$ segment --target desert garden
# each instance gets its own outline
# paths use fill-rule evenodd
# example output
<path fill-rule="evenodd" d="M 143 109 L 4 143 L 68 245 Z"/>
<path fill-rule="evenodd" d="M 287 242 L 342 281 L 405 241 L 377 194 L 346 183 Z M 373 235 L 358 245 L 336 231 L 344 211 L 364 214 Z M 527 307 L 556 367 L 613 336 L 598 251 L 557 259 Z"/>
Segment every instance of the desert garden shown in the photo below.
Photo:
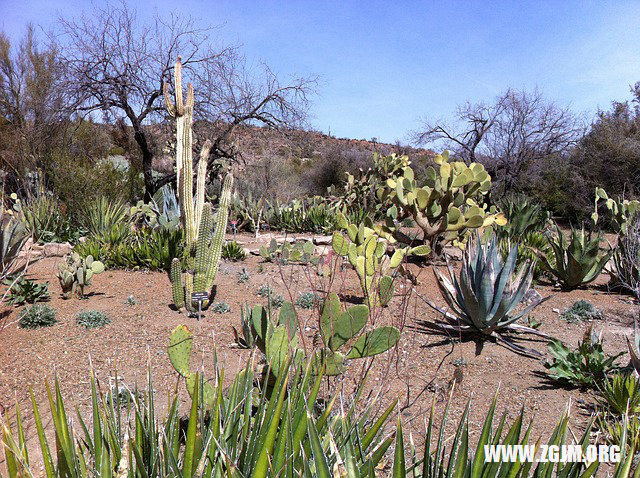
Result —
<path fill-rule="evenodd" d="M 181 60 L 173 67 L 173 89 L 165 82 L 165 106 L 175 125 L 175 189 L 167 183 L 150 200 L 129 204 L 99 196 L 82 211 L 83 234 L 65 245 L 51 241 L 60 225 L 50 196 L 5 195 L 2 222 L 3 311 L 0 326 L 0 412 L 2 416 L 3 473 L 13 476 L 531 476 L 631 476 L 640 439 L 639 336 L 633 333 L 638 313 L 640 233 L 637 201 L 610 197 L 603 188 L 596 189 L 592 216 L 581 228 L 558 224 L 544 206 L 520 194 L 492 200 L 492 178 L 481 163 L 459 161 L 447 152 L 431 155 L 425 170 L 414 171 L 409 155 L 374 153 L 368 170 L 352 175 L 324 196 L 303 197 L 287 202 L 258 200 L 235 191 L 234 178 L 242 173 L 231 167 L 218 168 L 215 183 L 208 182 L 211 142 L 201 137 L 198 157 L 194 160 L 193 110 L 196 93 L 191 85 L 183 89 Z M 562 445 L 614 444 L 621 448 L 618 464 L 599 460 L 576 463 L 485 462 L 484 444 L 539 444 Z"/>

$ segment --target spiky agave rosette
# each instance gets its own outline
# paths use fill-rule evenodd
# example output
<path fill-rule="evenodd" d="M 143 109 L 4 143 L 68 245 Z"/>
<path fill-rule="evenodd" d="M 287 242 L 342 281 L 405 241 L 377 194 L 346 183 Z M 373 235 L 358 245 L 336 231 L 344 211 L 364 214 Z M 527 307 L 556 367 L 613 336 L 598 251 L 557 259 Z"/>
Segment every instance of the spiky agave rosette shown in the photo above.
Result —
<path fill-rule="evenodd" d="M 529 355 L 540 356 L 537 351 L 520 346 L 511 339 L 503 335 L 502 332 L 512 332 L 527 333 L 549 338 L 547 334 L 515 322 L 526 317 L 535 307 L 551 297 L 539 298 L 521 310 L 517 310 L 525 294 L 531 286 L 535 262 L 524 262 L 516 273 L 517 246 L 512 246 L 504 263 L 495 238 L 485 245 L 477 236 L 475 242 L 467 244 L 463 257 L 461 270 L 458 279 L 447 257 L 448 277 L 439 270 L 434 270 L 439 288 L 449 307 L 449 311 L 424 298 L 425 302 L 443 315 L 446 321 L 432 324 L 439 328 L 460 333 L 473 333 L 494 338 L 517 352 Z"/>

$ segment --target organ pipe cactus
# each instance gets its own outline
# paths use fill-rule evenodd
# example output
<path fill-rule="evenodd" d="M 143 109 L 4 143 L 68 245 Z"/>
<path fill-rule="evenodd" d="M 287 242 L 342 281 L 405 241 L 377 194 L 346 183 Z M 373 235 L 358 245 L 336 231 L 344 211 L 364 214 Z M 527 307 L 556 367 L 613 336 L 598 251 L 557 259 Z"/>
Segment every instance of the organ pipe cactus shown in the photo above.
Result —
<path fill-rule="evenodd" d="M 83 259 L 75 252 L 66 257 L 64 262 L 59 264 L 57 275 L 61 286 L 63 299 L 69 299 L 74 293 L 79 298 L 84 298 L 84 287 L 91 285 L 92 276 L 104 272 L 104 266 L 102 262 L 96 260 L 90 255 Z"/>
<path fill-rule="evenodd" d="M 570 240 L 566 239 L 559 227 L 556 226 L 555 236 L 549 240 L 551 251 L 547 256 L 542 256 L 543 265 L 560 283 L 563 290 L 572 290 L 583 286 L 595 280 L 600 274 L 611 257 L 613 251 L 605 252 L 601 251 L 600 244 L 602 237 L 599 233 L 594 237 L 583 228 L 579 230 L 572 228 Z"/>
<path fill-rule="evenodd" d="M 175 305 L 181 310 L 185 306 L 190 313 L 197 309 L 190 297 L 195 292 L 210 292 L 215 281 L 224 243 L 233 183 L 233 177 L 229 172 L 224 180 L 218 209 L 214 221 L 210 204 L 205 203 L 205 189 L 208 160 L 211 144 L 208 140 L 203 145 L 197 167 L 195 199 L 193 193 L 192 123 L 193 119 L 194 91 L 192 85 L 188 83 L 186 103 L 183 98 L 182 83 L 182 65 L 179 58 L 175 65 L 175 103 L 170 99 L 168 84 L 164 84 L 164 94 L 168 113 L 176 118 L 176 167 L 178 200 L 180 211 L 180 220 L 185 239 L 185 257 L 183 262 L 178 258 L 174 258 L 171 268 L 172 290 Z M 207 306 L 208 301 L 202 305 Z"/>
<path fill-rule="evenodd" d="M 493 224 L 506 225 L 506 217 L 493 208 L 489 209 L 483 203 L 484 196 L 491 190 L 491 178 L 482 165 L 478 163 L 466 164 L 460 161 L 450 161 L 448 151 L 434 157 L 434 165 L 428 167 L 423 185 L 419 185 L 407 159 L 405 166 L 396 170 L 377 191 L 378 198 L 382 201 L 390 201 L 393 205 L 387 211 L 385 223 L 376 229 L 380 234 L 410 245 L 416 241 L 402 233 L 397 225 L 407 218 L 411 218 L 422 231 L 422 244 L 429 245 L 434 255 L 441 256 L 445 243 L 460 245 L 465 242 L 469 232 Z"/>
<path fill-rule="evenodd" d="M 391 258 L 386 255 L 388 241 L 379 236 L 375 231 L 373 223 L 369 218 L 364 222 L 358 225 L 349 223 L 344 214 L 338 213 L 338 226 L 347 232 L 347 236 L 338 231 L 334 232 L 332 240 L 332 247 L 336 254 L 347 258 L 356 271 L 367 304 L 371 309 L 378 305 L 386 306 L 394 294 L 393 279 L 390 275 L 394 269 L 398 268 L 407 254 L 426 255 L 430 252 L 429 246 L 424 245 L 411 248 L 407 247 L 397 249 Z"/>
<path fill-rule="evenodd" d="M 516 273 L 517 246 L 512 247 L 504 262 L 495 238 L 485 245 L 477 236 L 474 244 L 468 242 L 464 254 L 458 278 L 447 260 L 448 278 L 440 270 L 434 269 L 439 288 L 449 308 L 448 310 L 438 306 L 426 299 L 427 304 L 442 314 L 447 319 L 445 323 L 428 324 L 438 328 L 459 333 L 472 333 L 484 338 L 492 338 L 500 341 L 515 351 L 529 355 L 540 356 L 537 352 L 518 345 L 502 333 L 508 331 L 528 333 L 548 337 L 543 332 L 515 323 L 548 298 L 536 300 L 521 310 L 517 310 L 525 294 L 531 286 L 535 263 L 526 261 Z"/>

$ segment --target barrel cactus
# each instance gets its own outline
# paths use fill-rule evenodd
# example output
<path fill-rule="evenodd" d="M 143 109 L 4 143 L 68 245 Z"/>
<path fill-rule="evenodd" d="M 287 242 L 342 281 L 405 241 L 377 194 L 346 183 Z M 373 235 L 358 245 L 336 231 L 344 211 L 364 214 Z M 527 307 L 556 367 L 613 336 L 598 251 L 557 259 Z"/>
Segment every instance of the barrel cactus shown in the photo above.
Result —
<path fill-rule="evenodd" d="M 378 198 L 382 201 L 390 201 L 393 205 L 388 209 L 384 224 L 376 228 L 380 234 L 403 243 L 414 244 L 416 240 L 401 232 L 399 225 L 404 219 L 411 218 L 422 232 L 422 238 L 417 239 L 422 244 L 431 246 L 432 255 L 438 256 L 442 254 L 444 245 L 448 243 L 460 245 L 465 242 L 469 232 L 495 223 L 501 225 L 506 224 L 506 218 L 494 208 L 488 208 L 483 202 L 491 187 L 491 179 L 483 165 L 476 163 L 468 165 L 461 161 L 450 161 L 448 151 L 434 157 L 434 165 L 429 167 L 422 185 L 419 185 L 408 159 L 405 166 L 396 170 L 377 191 Z"/>

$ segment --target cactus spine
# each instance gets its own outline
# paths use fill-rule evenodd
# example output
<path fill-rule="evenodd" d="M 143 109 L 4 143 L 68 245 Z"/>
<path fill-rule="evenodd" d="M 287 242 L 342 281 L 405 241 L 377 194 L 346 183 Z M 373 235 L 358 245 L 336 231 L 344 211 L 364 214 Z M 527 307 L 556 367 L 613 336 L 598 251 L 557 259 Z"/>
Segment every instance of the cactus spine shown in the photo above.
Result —
<path fill-rule="evenodd" d="M 178 198 L 181 214 L 181 225 L 184 231 L 186 256 L 182 264 L 178 258 L 172 262 L 171 277 L 174 303 L 180 309 L 186 306 L 189 311 L 196 310 L 190 298 L 193 292 L 210 292 L 214 284 L 225 235 L 233 181 L 233 177 L 230 173 L 225 177 L 219 206 L 215 221 L 215 231 L 212 235 L 214 223 L 210 204 L 205 203 L 205 191 L 208 159 L 212 144 L 208 139 L 203 145 L 198 161 L 195 200 L 193 194 L 193 172 L 192 133 L 194 94 L 192 84 L 188 84 L 186 102 L 184 101 L 182 87 L 182 65 L 179 58 L 174 68 L 175 82 L 174 104 L 169 95 L 168 84 L 164 84 L 164 95 L 168 113 L 176 118 L 176 169 Z"/>

